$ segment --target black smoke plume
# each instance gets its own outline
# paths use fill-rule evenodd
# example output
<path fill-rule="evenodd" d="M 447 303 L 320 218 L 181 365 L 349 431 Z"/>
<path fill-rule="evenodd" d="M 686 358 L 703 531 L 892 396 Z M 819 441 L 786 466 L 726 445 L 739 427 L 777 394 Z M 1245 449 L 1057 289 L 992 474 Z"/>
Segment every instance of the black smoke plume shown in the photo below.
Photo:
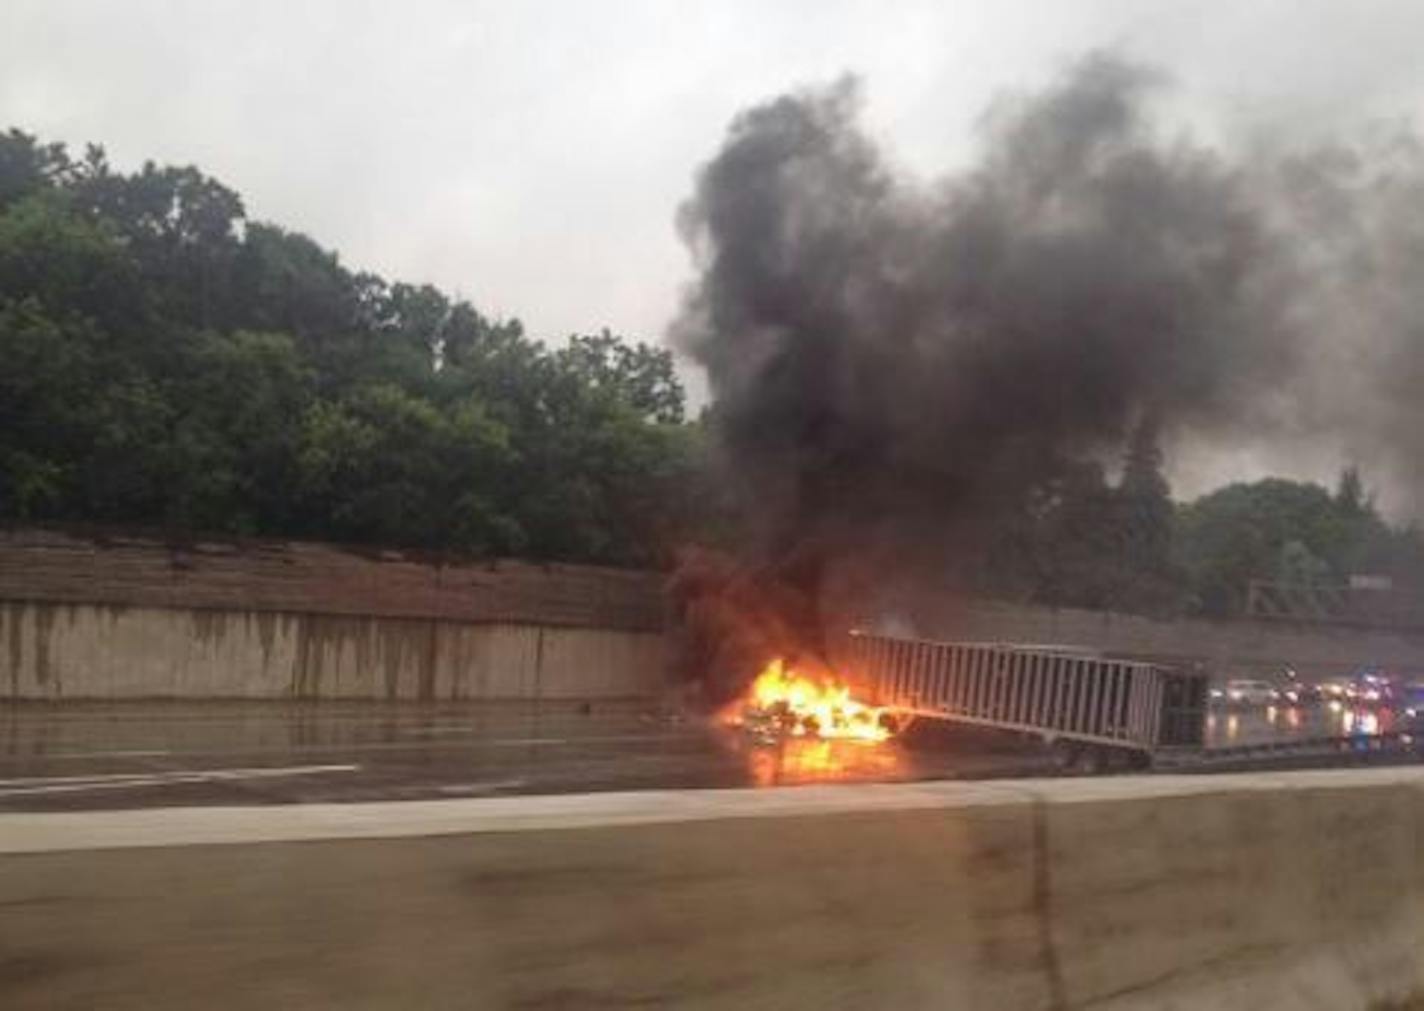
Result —
<path fill-rule="evenodd" d="M 1405 472 L 1424 431 L 1418 380 L 1424 376 L 1424 174 L 1417 144 L 1391 143 L 1383 160 L 1356 149 L 1233 156 L 1194 143 L 1156 123 L 1157 74 L 1112 55 L 1084 58 L 1043 94 L 997 102 L 984 119 L 981 156 L 971 169 L 927 185 L 899 173 L 859 124 L 859 85 L 852 80 L 781 97 L 738 115 L 679 218 L 700 274 L 673 333 L 681 348 L 708 371 L 723 465 L 752 533 L 745 555 L 759 570 L 819 595 L 829 567 L 851 562 L 879 574 L 919 566 L 945 580 L 1037 486 L 1076 459 L 1113 459 L 1135 427 L 1158 431 L 1169 446 L 1256 445 L 1288 455 L 1294 445 L 1318 453 L 1325 432 L 1343 452 L 1372 455 Z"/>
<path fill-rule="evenodd" d="M 932 187 L 901 179 L 857 124 L 858 90 L 853 81 L 785 97 L 739 115 L 722 150 L 704 169 L 680 222 L 702 272 L 676 331 L 683 348 L 708 369 L 725 460 L 757 532 L 756 554 L 772 563 L 816 567 L 845 554 L 958 551 L 1004 503 L 1017 499 L 1066 459 L 1116 446 L 1136 423 L 1219 425 L 1241 416 L 1253 386 L 1291 366 L 1293 346 L 1274 297 L 1283 268 L 1268 229 L 1237 175 L 1208 152 L 1155 137 L 1142 108 L 1153 77 L 1107 56 L 1083 62 L 1059 87 L 1032 100 L 998 106 L 989 117 L 980 167 Z"/>

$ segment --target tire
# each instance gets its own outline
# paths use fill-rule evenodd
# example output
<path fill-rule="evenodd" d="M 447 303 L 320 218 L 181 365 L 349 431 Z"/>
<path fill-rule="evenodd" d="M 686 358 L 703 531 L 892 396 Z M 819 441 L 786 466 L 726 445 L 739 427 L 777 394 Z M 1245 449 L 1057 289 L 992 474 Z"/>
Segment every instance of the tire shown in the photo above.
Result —
<path fill-rule="evenodd" d="M 1108 765 L 1108 756 L 1104 749 L 1090 745 L 1080 748 L 1074 771 L 1081 775 L 1092 776 L 1103 774 Z"/>
<path fill-rule="evenodd" d="M 1128 773 L 1140 768 L 1139 761 L 1140 756 L 1135 752 L 1126 748 L 1114 747 L 1106 749 L 1106 771 L 1113 773 Z"/>
<path fill-rule="evenodd" d="M 1069 775 L 1076 774 L 1078 768 L 1081 746 L 1071 740 L 1057 739 L 1050 743 L 1050 750 L 1055 770 L 1061 775 Z"/>

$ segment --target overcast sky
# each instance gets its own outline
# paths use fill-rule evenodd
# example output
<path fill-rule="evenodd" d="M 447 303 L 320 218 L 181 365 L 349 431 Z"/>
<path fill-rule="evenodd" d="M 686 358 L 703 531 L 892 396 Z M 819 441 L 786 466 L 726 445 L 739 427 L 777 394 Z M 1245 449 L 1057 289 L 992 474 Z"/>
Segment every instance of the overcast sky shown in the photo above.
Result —
<path fill-rule="evenodd" d="M 1176 80 L 1183 113 L 1206 131 L 1237 131 L 1267 120 L 1325 133 L 1341 120 L 1411 113 L 1424 86 L 1424 4 L 1407 0 L 1212 0 L 992 0 L 952 2 L 792 0 L 623 2 L 270 0 L 3 0 L 0 4 L 0 122 L 75 144 L 102 142 L 116 163 L 195 163 L 243 193 L 250 215 L 302 230 L 340 252 L 346 264 L 457 291 L 491 314 L 519 316 L 539 336 L 603 327 L 660 340 L 690 268 L 673 226 L 674 212 L 737 109 L 780 91 L 852 71 L 864 75 L 870 124 L 911 170 L 934 175 L 971 155 L 975 119 L 997 91 L 1037 86 L 1086 48 L 1110 46 L 1166 67 Z"/>

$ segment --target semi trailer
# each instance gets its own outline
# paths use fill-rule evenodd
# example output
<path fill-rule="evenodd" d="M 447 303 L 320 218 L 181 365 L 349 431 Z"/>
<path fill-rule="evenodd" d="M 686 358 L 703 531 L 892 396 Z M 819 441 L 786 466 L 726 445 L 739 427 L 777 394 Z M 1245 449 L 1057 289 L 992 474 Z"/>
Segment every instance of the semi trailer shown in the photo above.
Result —
<path fill-rule="evenodd" d="M 1067 771 L 1090 773 L 1114 769 L 1233 767 L 1355 752 L 1414 752 L 1420 741 L 1408 732 L 1359 737 L 1295 738 L 1224 747 L 1206 747 L 1209 675 L 1197 666 L 1108 656 L 1072 647 L 973 642 L 947 642 L 851 631 L 838 645 L 837 665 L 870 703 L 911 719 L 930 718 L 1034 736 L 1051 748 L 1056 764 Z"/>

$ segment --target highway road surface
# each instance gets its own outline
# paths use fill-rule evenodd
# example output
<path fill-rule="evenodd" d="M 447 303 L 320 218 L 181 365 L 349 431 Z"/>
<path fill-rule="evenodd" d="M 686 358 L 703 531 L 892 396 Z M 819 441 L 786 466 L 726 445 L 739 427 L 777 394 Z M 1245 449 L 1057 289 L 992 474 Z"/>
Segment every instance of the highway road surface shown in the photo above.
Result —
<path fill-rule="evenodd" d="M 761 741 L 710 720 L 673 718 L 632 704 L 559 705 L 495 704 L 444 705 L 268 702 L 149 702 L 112 704 L 12 705 L 0 708 L 0 812 L 167 806 L 376 801 L 627 790 L 995 778 L 1045 774 L 1050 761 L 1041 748 L 988 732 L 920 723 L 901 739 L 881 744 L 805 740 Z M 1236 744 L 1277 736 L 1367 731 L 1381 727 L 1327 710 L 1287 712 L 1215 712 L 1207 726 L 1213 745 Z"/>
<path fill-rule="evenodd" d="M 560 705 L 490 704 L 448 705 L 253 702 L 151 703 L 22 705 L 0 709 L 0 811 L 89 809 L 161 805 L 341 802 L 666 788 L 701 788 L 822 782 L 864 782 L 1022 775 L 1045 771 L 1046 758 L 1035 751 L 970 734 L 912 735 L 907 740 L 878 745 L 798 740 L 771 745 L 707 720 L 674 719 L 631 704 Z"/>

